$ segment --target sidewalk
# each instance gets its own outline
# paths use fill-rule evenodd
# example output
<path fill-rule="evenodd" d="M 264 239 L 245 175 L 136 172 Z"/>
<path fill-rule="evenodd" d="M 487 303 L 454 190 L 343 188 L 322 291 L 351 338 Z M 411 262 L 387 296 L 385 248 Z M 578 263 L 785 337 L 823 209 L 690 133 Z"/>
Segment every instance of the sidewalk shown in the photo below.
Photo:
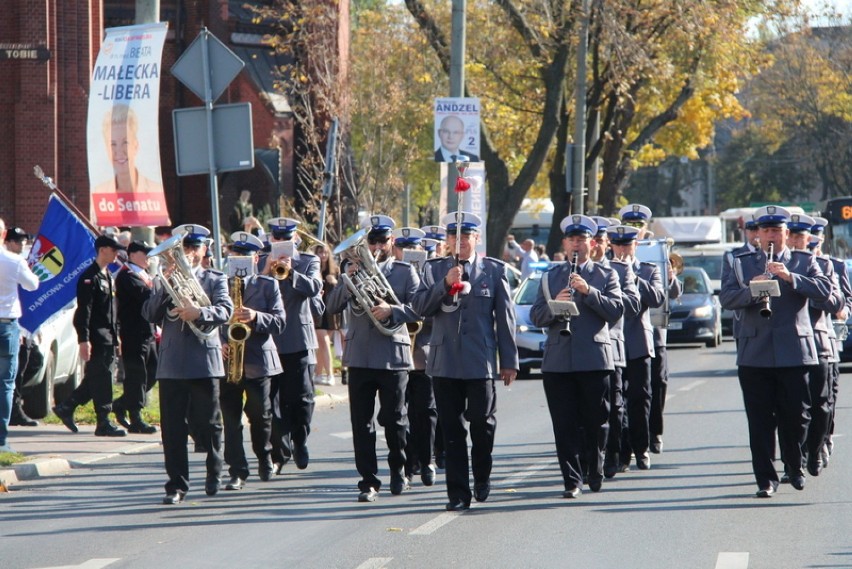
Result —
<path fill-rule="evenodd" d="M 62 425 L 42 425 L 35 427 L 10 427 L 8 442 L 15 452 L 26 455 L 27 461 L 9 466 L 0 466 L 0 486 L 12 486 L 23 480 L 63 474 L 74 468 L 78 468 L 117 456 L 142 452 L 161 445 L 160 432 L 151 435 L 129 434 L 125 437 L 94 437 L 94 425 L 79 425 L 79 433 L 72 433 Z M 347 386 L 338 384 L 334 386 L 315 386 L 320 394 L 315 397 L 316 409 L 348 402 Z"/>

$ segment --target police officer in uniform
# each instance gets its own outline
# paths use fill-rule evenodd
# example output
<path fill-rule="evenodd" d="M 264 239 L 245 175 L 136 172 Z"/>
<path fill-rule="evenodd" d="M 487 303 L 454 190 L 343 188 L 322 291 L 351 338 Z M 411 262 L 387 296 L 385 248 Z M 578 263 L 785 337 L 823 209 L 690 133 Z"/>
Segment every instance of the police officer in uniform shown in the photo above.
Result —
<path fill-rule="evenodd" d="M 147 271 L 148 265 L 148 253 L 153 248 L 140 241 L 134 241 L 127 248 L 128 261 L 119 270 L 115 279 L 122 350 L 121 357 L 124 369 L 123 394 L 113 402 L 113 410 L 118 422 L 132 433 L 152 434 L 157 432 L 157 428 L 147 423 L 141 416 L 141 410 L 145 407 L 147 393 L 155 386 L 158 357 L 154 333 L 154 325 L 143 318 L 141 312 L 144 301 L 150 296 L 153 280 Z M 127 413 L 130 419 L 128 423 Z"/>
<path fill-rule="evenodd" d="M 174 228 L 173 235 L 182 237 L 182 247 L 191 268 L 190 278 L 194 278 L 210 302 L 209 306 L 199 306 L 193 301 L 177 307 L 161 280 L 156 278 L 151 296 L 143 303 L 142 314 L 149 322 L 158 323 L 162 328 L 157 376 L 160 392 L 161 427 L 166 473 L 164 504 L 177 504 L 183 501 L 189 488 L 189 472 L 187 442 L 189 422 L 198 441 L 207 452 L 205 491 L 209 497 L 218 493 L 222 466 L 221 442 L 222 428 L 219 400 L 219 380 L 225 375 L 218 327 L 228 321 L 233 311 L 233 304 L 229 296 L 226 276 L 218 271 L 201 267 L 210 230 L 198 225 L 186 224 Z M 202 332 L 213 331 L 205 338 L 196 335 L 189 323 Z M 166 267 L 163 274 L 168 277 L 172 267 Z"/>
<path fill-rule="evenodd" d="M 229 376 L 220 381 L 220 402 L 223 416 L 225 453 L 224 458 L 229 467 L 230 480 L 224 486 L 225 490 L 241 490 L 250 473 L 243 442 L 243 410 L 249 419 L 252 448 L 258 461 L 258 476 L 262 482 L 269 481 L 273 470 L 271 434 L 272 430 L 272 404 L 270 394 L 270 377 L 282 371 L 277 349 L 272 336 L 281 333 L 285 326 L 285 311 L 278 285 L 271 277 L 256 274 L 257 252 L 263 248 L 262 240 L 250 233 L 240 230 L 231 235 L 230 255 L 228 259 L 229 287 L 233 295 L 236 276 L 241 279 L 241 307 L 235 306 L 232 321 L 222 327 L 222 344 Z M 230 377 L 232 352 L 229 340 L 229 326 L 247 326 L 249 335 L 243 344 L 243 367 Z"/>
<path fill-rule="evenodd" d="M 805 441 L 809 420 L 808 366 L 818 365 L 817 353 L 807 308 L 809 300 L 824 302 L 829 299 L 831 282 L 821 271 L 812 255 L 803 251 L 792 251 L 785 246 L 790 212 L 780 206 L 766 206 L 757 210 L 754 216 L 759 226 L 761 252 L 739 254 L 734 260 L 734 268 L 725 275 L 720 298 L 723 307 L 741 312 L 737 350 L 738 374 L 748 422 L 752 464 L 758 488 L 757 497 L 770 497 L 777 490 L 779 479 L 773 463 L 776 425 L 781 434 L 779 438 L 784 446 L 782 452 L 792 486 L 801 491 L 806 484 L 802 467 L 802 445 Z M 781 295 L 765 301 L 750 290 L 749 283 L 776 280 Z M 772 259 L 767 256 L 771 246 L 773 253 Z"/>
<path fill-rule="evenodd" d="M 593 240 L 590 259 L 614 270 L 618 277 L 623 307 L 623 315 L 615 322 L 610 324 L 609 331 L 612 347 L 614 369 L 609 375 L 609 400 L 610 406 L 606 447 L 603 469 L 604 478 L 612 478 L 618 473 L 622 429 L 624 418 L 623 371 L 627 364 L 624 335 L 624 319 L 637 317 L 641 308 L 641 299 L 635 283 L 635 276 L 629 263 L 610 261 L 608 228 L 620 225 L 620 221 L 593 215 L 592 219 L 597 223 L 597 233 Z"/>
<path fill-rule="evenodd" d="M 595 492 L 600 491 L 603 478 L 603 455 L 607 440 L 609 416 L 609 378 L 614 366 L 609 330 L 623 315 L 621 292 L 615 270 L 589 260 L 591 236 L 597 233 L 598 224 L 587 216 L 576 214 L 563 219 L 560 225 L 564 235 L 562 245 L 567 261 L 549 270 L 543 277 L 537 297 L 530 311 L 532 324 L 548 329 L 542 364 L 543 384 L 550 412 L 556 444 L 557 455 L 565 486 L 564 498 L 575 498 L 580 495 L 584 477 L 580 454 L 585 450 L 589 488 Z M 548 305 L 551 300 L 573 302 L 579 313 L 571 317 L 556 312 Z"/>
<path fill-rule="evenodd" d="M 296 250 L 294 238 L 299 221 L 283 217 L 270 220 L 271 237 L 270 242 L 272 249 L 261 272 L 265 275 L 271 275 L 274 262 L 287 268 L 287 276 L 278 282 L 288 321 L 283 331 L 273 336 L 279 355 L 283 371 L 272 378 L 273 414 L 273 459 L 276 473 L 281 473 L 283 466 L 292 457 L 298 469 L 305 470 L 309 463 L 309 452 L 307 444 L 314 408 L 314 374 L 318 344 L 311 309 L 312 303 L 321 301 L 322 283 L 319 258 L 315 255 Z M 293 256 L 277 256 L 275 243 L 293 242 Z"/>
<path fill-rule="evenodd" d="M 116 357 L 116 351 L 119 344 L 118 327 L 114 301 L 115 289 L 113 280 L 107 267 L 116 260 L 119 250 L 125 249 L 113 236 L 104 234 L 95 239 L 96 259 L 81 275 L 77 284 L 77 307 L 73 320 L 79 343 L 80 358 L 85 364 L 84 376 L 80 384 L 65 401 L 54 407 L 53 411 L 72 432 L 78 431 L 72 415 L 77 406 L 85 404 L 92 399 L 97 417 L 96 436 L 126 436 L 126 431 L 117 427 L 110 421 L 109 416 L 112 411 L 112 380 Z"/>
<path fill-rule="evenodd" d="M 426 372 L 433 377 L 438 412 L 446 451 L 447 511 L 468 510 L 472 498 L 482 503 L 489 497 L 491 486 L 492 454 L 496 424 L 496 377 L 508 385 L 517 377 L 518 355 L 515 337 L 515 313 L 503 262 L 477 253 L 475 248 L 479 240 L 480 218 L 474 214 L 460 211 L 447 214 L 441 221 L 447 228 L 447 247 L 454 256 L 427 260 L 414 303 L 415 310 L 425 317 L 433 317 L 433 329 Z M 472 445 L 469 467 L 466 422 L 469 422 Z M 470 487 L 470 465 L 473 471 L 473 493 Z"/>
<path fill-rule="evenodd" d="M 627 362 L 623 377 L 626 406 L 626 427 L 623 428 L 619 470 L 625 472 L 629 470 L 631 454 L 635 453 L 637 467 L 642 470 L 650 469 L 650 438 L 649 423 L 652 398 L 651 383 L 651 359 L 654 354 L 653 327 L 650 320 L 649 309 L 662 306 L 665 296 L 659 269 L 654 263 L 640 262 L 635 255 L 637 245 L 638 229 L 630 226 L 621 225 L 608 228 L 608 235 L 613 251 L 613 261 L 625 262 L 632 270 L 641 301 L 640 312 L 632 317 L 624 315 L 624 331 Z"/>
<path fill-rule="evenodd" d="M 377 476 L 376 427 L 373 417 L 377 392 L 380 404 L 378 422 L 384 429 L 389 451 L 390 492 L 397 496 L 411 487 L 405 473 L 408 420 L 405 398 L 409 370 L 412 364 L 410 340 L 405 324 L 421 320 L 418 314 L 410 306 L 420 280 L 415 270 L 410 264 L 397 261 L 391 257 L 391 234 L 396 222 L 386 215 L 374 215 L 364 219 L 362 223 L 370 253 L 377 257 L 377 268 L 385 277 L 399 304 L 392 304 L 385 299 L 372 299 L 378 303 L 370 307 L 356 305 L 343 274 L 351 276 L 360 264 L 347 259 L 342 263 L 342 277 L 327 299 L 327 309 L 332 314 L 340 313 L 351 304 L 351 314 L 342 362 L 349 368 L 348 388 L 356 467 L 360 475 L 358 502 L 376 502 L 382 482 Z M 378 330 L 373 319 L 383 326 L 390 335 Z"/>

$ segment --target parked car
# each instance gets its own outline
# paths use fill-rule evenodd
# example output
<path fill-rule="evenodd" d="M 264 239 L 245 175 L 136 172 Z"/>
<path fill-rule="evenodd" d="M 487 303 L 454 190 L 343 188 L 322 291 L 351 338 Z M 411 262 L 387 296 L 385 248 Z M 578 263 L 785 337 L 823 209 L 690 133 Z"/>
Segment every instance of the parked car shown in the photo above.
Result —
<path fill-rule="evenodd" d="M 509 283 L 510 290 L 513 294 L 517 290 L 521 283 L 521 271 L 512 265 L 506 262 L 505 267 L 505 271 L 507 279 Z"/>
<path fill-rule="evenodd" d="M 530 310 L 538 294 L 541 282 L 541 278 L 544 273 L 539 271 L 535 271 L 522 282 L 514 295 L 516 323 L 516 340 L 519 358 L 519 377 L 529 377 L 532 368 L 540 368 L 543 357 L 544 344 L 546 339 L 546 330 L 532 324 L 530 320 Z"/>
<path fill-rule="evenodd" d="M 721 345 L 722 339 L 721 307 L 718 297 L 714 293 L 711 280 L 703 268 L 695 267 L 685 267 L 682 273 L 678 276 L 683 286 L 683 292 L 678 298 L 671 301 L 668 328 L 668 343 L 703 343 L 710 347 L 715 347 Z"/>
<path fill-rule="evenodd" d="M 684 267 L 697 267 L 703 269 L 711 280 L 711 293 L 719 294 L 721 290 L 721 275 L 725 256 L 734 246 L 715 244 L 678 249 L 674 251 L 683 258 Z M 733 312 L 725 309 L 721 314 L 723 334 L 729 335 L 733 333 Z"/>
<path fill-rule="evenodd" d="M 82 373 L 77 336 L 72 321 L 77 302 L 54 315 L 38 329 L 33 340 L 33 348 L 24 371 L 22 390 L 25 412 L 31 417 L 40 419 L 48 415 L 55 402 L 60 402 L 67 398 L 78 385 L 82 378 Z"/>

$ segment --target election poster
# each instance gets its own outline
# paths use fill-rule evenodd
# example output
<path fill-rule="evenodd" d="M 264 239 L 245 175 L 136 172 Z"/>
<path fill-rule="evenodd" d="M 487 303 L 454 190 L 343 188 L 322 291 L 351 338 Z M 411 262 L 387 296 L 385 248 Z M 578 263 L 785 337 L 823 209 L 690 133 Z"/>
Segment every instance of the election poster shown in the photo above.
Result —
<path fill-rule="evenodd" d="M 87 124 L 87 150 L 93 214 L 99 226 L 150 226 L 170 224 L 162 180 L 159 143 L 159 95 L 162 53 L 167 29 L 167 23 L 155 23 L 107 29 L 92 75 Z"/>
<path fill-rule="evenodd" d="M 480 102 L 478 98 L 436 98 L 434 105 L 434 161 L 439 162 L 455 162 L 458 157 L 464 157 L 470 162 L 480 162 Z"/>

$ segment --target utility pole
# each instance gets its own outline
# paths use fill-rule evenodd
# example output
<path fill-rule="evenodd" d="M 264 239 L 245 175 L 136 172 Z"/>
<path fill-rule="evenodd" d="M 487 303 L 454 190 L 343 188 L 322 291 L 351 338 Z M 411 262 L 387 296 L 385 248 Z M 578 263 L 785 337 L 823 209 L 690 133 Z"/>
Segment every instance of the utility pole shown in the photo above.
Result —
<path fill-rule="evenodd" d="M 160 6 L 160 0 L 136 0 L 135 24 L 142 24 L 159 22 Z M 154 245 L 154 231 L 153 227 L 140 226 L 131 228 L 131 238 L 135 240 L 140 240 L 146 242 L 150 245 Z"/>
<path fill-rule="evenodd" d="M 450 77 L 450 97 L 463 97 L 465 80 L 464 67 L 466 36 L 466 0 L 452 0 L 452 9 L 451 50 Z M 458 197 L 455 188 L 458 172 L 454 164 L 447 163 L 447 212 L 455 211 L 459 208 Z"/>
<path fill-rule="evenodd" d="M 586 109 L 585 105 L 586 87 L 586 66 L 590 5 L 589 0 L 583 0 L 582 7 L 581 25 L 577 59 L 577 65 L 575 89 L 575 127 L 573 149 L 573 164 L 572 168 L 573 176 L 572 188 L 573 192 L 573 201 L 572 213 L 581 214 L 585 213 L 584 206 L 585 175 L 584 164 L 586 152 L 585 145 L 585 119 Z"/>

